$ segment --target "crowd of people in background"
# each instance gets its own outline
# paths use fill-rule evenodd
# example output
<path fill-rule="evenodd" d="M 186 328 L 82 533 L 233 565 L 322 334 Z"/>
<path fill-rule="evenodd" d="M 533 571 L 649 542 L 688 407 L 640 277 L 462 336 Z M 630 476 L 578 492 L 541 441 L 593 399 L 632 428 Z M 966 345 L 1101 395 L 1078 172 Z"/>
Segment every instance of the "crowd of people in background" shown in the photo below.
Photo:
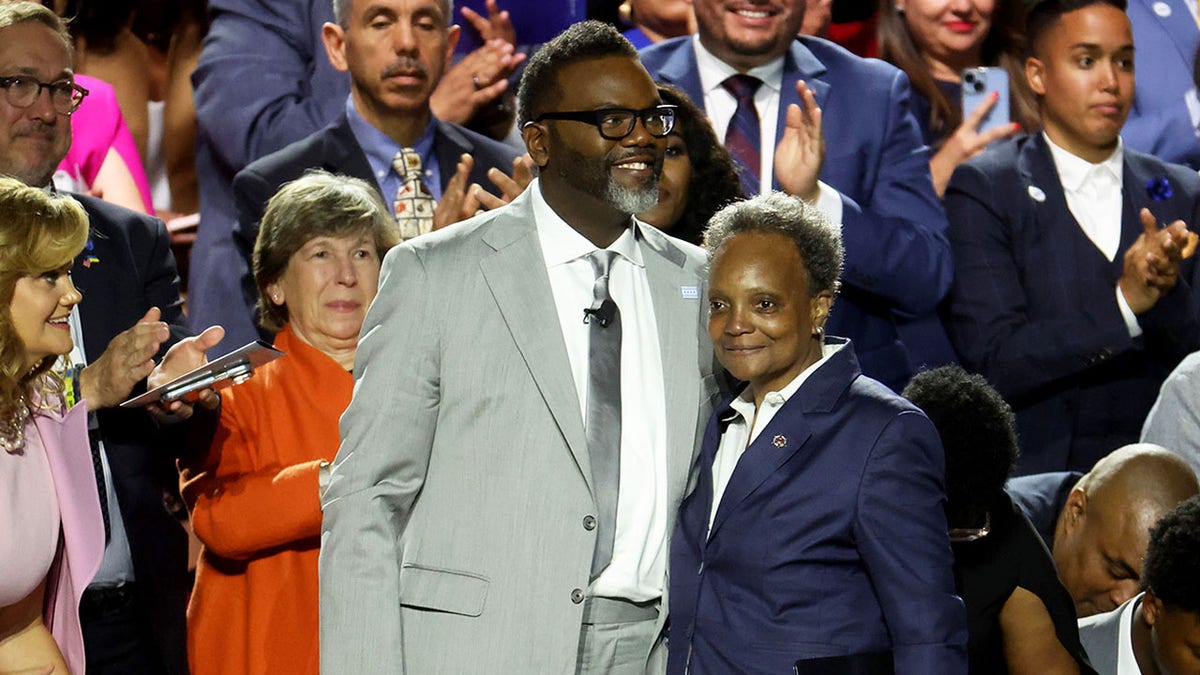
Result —
<path fill-rule="evenodd" d="M 1200 173 L 1200 9 L 1184 0 L 278 0 L 0 0 L 0 673 L 174 674 L 369 673 L 1007 673 L 1179 675 L 1200 672 L 1200 385 Z M 255 340 L 284 354 L 244 376 L 174 397 L 177 379 Z"/>

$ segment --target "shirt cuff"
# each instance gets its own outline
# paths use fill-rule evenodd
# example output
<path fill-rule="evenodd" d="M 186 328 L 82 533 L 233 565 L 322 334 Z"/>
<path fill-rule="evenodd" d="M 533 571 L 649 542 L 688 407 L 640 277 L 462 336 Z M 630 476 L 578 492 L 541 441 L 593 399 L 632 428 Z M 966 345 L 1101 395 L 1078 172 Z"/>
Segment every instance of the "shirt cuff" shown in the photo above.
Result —
<path fill-rule="evenodd" d="M 1143 332 L 1135 314 L 1124 297 L 1118 284 L 1116 288 L 1116 298 L 1119 310 L 1124 321 L 1131 338 L 1138 338 Z"/>
<path fill-rule="evenodd" d="M 843 207 L 842 197 L 838 191 L 822 181 L 818 181 L 819 195 L 818 199 L 815 205 L 822 213 L 834 223 L 839 225 L 842 223 Z"/>

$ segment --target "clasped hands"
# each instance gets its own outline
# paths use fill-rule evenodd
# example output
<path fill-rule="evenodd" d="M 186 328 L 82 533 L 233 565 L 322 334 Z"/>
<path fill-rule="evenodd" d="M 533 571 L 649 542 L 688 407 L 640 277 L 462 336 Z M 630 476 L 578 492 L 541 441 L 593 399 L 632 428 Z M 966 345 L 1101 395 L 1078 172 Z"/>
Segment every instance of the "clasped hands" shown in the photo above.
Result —
<path fill-rule="evenodd" d="M 1118 286 L 1123 296 L 1135 314 L 1141 314 L 1149 310 L 1176 285 L 1181 262 L 1195 252 L 1198 235 L 1188 230 L 1183 220 L 1177 220 L 1165 227 L 1159 228 L 1157 220 L 1148 208 L 1142 208 L 1139 215 L 1144 231 L 1125 253 L 1123 259 L 1123 272 L 1118 281 Z"/>
<path fill-rule="evenodd" d="M 113 338 L 102 355 L 82 370 L 79 377 L 80 392 L 92 410 L 114 407 L 127 398 L 138 383 L 146 378 L 149 389 L 162 385 L 206 363 L 205 351 L 217 345 L 224 336 L 224 329 L 213 325 L 199 335 L 181 340 L 169 349 L 159 364 L 152 359 L 170 336 L 169 326 L 161 320 L 160 308 L 152 307 L 134 325 Z M 147 407 L 151 413 L 161 417 L 174 416 L 185 419 L 193 415 L 193 402 L 213 410 L 217 405 L 220 397 L 211 388 L 202 391 L 194 402 L 178 400 L 167 403 L 156 403 Z"/>

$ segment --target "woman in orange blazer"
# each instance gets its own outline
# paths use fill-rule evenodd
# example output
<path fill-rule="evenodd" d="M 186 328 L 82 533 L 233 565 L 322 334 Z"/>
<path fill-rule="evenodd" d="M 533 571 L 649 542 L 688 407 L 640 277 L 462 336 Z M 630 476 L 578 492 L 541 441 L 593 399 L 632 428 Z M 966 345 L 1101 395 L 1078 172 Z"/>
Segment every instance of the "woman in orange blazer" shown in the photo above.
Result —
<path fill-rule="evenodd" d="M 315 172 L 288 184 L 267 204 L 253 258 L 262 325 L 278 332 L 274 345 L 287 355 L 259 369 L 249 381 L 224 392 L 217 431 L 206 454 L 181 462 L 181 490 L 190 509 L 192 526 L 203 546 L 188 614 L 188 661 L 193 675 L 219 674 L 318 673 L 318 560 L 321 519 L 319 495 L 327 469 L 339 446 L 338 419 L 351 400 L 357 338 L 365 313 L 376 292 L 382 255 L 397 242 L 396 226 L 373 188 L 359 180 Z"/>

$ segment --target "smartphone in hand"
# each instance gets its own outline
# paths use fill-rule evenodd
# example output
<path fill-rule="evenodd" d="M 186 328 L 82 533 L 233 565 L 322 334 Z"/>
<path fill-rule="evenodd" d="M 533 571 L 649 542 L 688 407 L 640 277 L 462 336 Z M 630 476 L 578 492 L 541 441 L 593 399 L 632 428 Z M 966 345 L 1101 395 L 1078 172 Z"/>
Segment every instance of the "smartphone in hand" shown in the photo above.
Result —
<path fill-rule="evenodd" d="M 999 93 L 999 97 L 994 106 L 983 119 L 977 131 L 982 132 L 1010 124 L 1010 104 L 1009 79 L 1007 71 L 1001 67 L 978 67 L 966 69 L 962 73 L 962 83 L 961 96 L 963 118 L 967 117 L 974 110 L 994 91 Z"/>

